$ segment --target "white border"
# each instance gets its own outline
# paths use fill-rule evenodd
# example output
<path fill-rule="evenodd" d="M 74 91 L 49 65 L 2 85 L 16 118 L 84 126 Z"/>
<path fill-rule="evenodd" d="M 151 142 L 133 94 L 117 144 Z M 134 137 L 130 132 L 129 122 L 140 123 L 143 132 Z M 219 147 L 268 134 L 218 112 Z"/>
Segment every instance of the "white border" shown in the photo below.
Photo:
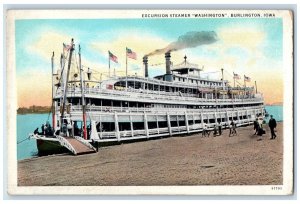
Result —
<path fill-rule="evenodd" d="M 286 69 L 284 76 L 284 135 L 290 135 L 290 137 L 285 137 L 284 144 L 284 156 L 283 183 L 281 191 L 272 191 L 270 185 L 250 186 L 146 186 L 142 187 L 138 186 L 119 186 L 115 187 L 107 186 L 101 186 L 77 187 L 71 186 L 65 187 L 17 187 L 17 172 L 16 137 L 8 137 L 8 192 L 13 195 L 75 195 L 137 195 L 286 195 L 292 193 L 293 183 L 293 120 L 292 116 L 293 94 L 293 52 L 292 54 L 293 42 L 292 36 L 293 30 L 291 16 L 289 11 L 271 11 L 276 13 L 277 18 L 283 18 L 283 28 L 284 32 L 283 39 L 283 57 L 284 61 L 283 65 Z M 7 77 L 7 86 L 9 89 L 7 92 L 7 113 L 8 135 L 16 135 L 16 106 L 17 108 L 16 89 L 15 50 L 14 21 L 17 19 L 33 19 L 46 18 L 57 19 L 61 18 L 70 19 L 74 18 L 78 20 L 78 16 L 88 19 L 99 18 L 141 18 L 141 14 L 150 12 L 157 13 L 161 10 L 152 11 L 148 10 L 100 10 L 70 10 L 19 10 L 17 11 L 9 11 L 7 21 Z M 200 13 L 204 11 L 196 10 L 163 10 L 164 13 L 180 13 L 184 12 L 195 13 Z M 239 13 L 244 12 L 241 10 L 210 10 L 210 13 L 216 12 L 221 13 Z M 252 12 L 263 12 L 263 10 L 252 10 Z"/>

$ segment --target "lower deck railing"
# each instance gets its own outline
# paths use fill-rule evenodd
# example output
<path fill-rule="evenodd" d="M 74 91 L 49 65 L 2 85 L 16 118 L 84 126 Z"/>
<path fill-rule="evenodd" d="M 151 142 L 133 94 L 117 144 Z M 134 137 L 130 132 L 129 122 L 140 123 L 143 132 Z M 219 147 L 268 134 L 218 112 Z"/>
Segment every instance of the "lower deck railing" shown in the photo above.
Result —
<path fill-rule="evenodd" d="M 180 134 L 184 134 L 188 133 L 187 128 L 187 126 L 179 126 L 170 128 L 171 132 L 171 135 L 168 127 L 163 128 L 159 128 L 149 129 L 148 132 L 149 136 L 147 137 L 146 132 L 146 130 L 135 130 L 131 131 L 129 130 L 123 131 L 119 131 L 120 136 L 120 140 L 125 140 L 140 139 L 144 138 L 153 137 L 164 136 Z M 99 138 L 99 140 L 94 140 L 99 142 L 112 141 L 117 141 L 118 137 L 115 131 L 110 131 L 112 132 L 98 132 Z M 202 124 L 193 124 L 188 126 L 190 132 L 194 133 L 198 132 L 202 132 L 203 130 Z M 235 125 L 238 127 L 240 126 L 254 124 L 252 123 L 254 122 L 249 119 L 244 119 Z M 216 124 L 218 123 L 210 123 L 212 124 L 207 124 L 208 130 L 213 130 Z M 229 126 L 226 122 L 222 122 L 221 125 L 222 125 L 222 129 L 228 128 Z"/>

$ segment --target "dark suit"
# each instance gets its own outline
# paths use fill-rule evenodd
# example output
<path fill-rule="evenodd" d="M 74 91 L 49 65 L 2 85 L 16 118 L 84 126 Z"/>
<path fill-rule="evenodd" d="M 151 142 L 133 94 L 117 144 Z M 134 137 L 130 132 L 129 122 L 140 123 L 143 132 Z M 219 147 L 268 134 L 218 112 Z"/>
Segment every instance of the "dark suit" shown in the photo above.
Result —
<path fill-rule="evenodd" d="M 277 124 L 275 119 L 273 118 L 272 117 L 269 121 L 269 125 L 271 132 L 271 139 L 275 139 L 276 137 L 276 135 L 274 129 L 276 128 Z"/>

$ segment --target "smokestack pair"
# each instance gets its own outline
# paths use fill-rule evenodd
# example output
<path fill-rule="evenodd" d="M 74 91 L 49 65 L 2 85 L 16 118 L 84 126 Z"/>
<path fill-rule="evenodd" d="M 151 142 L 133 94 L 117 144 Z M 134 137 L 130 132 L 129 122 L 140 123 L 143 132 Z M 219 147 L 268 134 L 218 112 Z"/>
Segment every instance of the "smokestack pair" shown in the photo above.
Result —
<path fill-rule="evenodd" d="M 171 55 L 169 50 L 166 54 L 165 52 L 166 68 L 165 81 L 172 81 L 171 66 L 171 60 L 170 62 Z M 144 55 L 143 60 L 145 72 L 145 78 L 149 77 L 148 76 L 148 58 L 149 57 L 145 56 Z"/>

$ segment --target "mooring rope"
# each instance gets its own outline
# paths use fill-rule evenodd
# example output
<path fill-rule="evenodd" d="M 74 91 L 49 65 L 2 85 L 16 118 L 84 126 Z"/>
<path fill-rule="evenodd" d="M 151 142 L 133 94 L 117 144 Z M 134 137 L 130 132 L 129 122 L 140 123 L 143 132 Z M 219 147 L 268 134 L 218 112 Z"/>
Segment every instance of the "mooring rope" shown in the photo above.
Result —
<path fill-rule="evenodd" d="M 31 138 L 30 137 L 29 135 L 28 137 L 22 140 L 17 142 L 17 144 L 19 144 Z"/>

